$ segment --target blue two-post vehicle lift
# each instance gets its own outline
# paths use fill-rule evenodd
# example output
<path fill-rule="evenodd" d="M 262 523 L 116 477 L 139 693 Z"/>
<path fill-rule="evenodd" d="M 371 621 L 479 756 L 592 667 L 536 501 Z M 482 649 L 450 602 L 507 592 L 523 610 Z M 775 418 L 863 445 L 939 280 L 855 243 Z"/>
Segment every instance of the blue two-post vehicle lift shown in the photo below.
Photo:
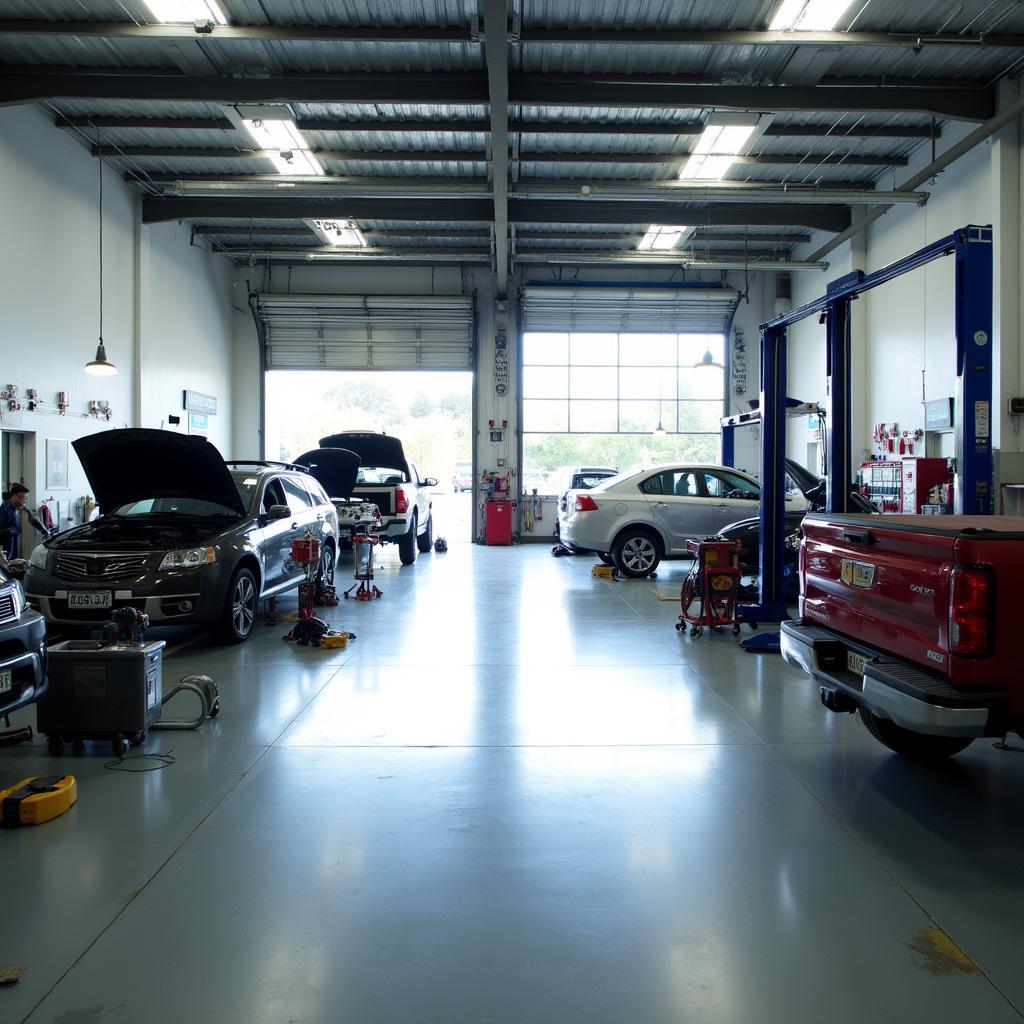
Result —
<path fill-rule="evenodd" d="M 826 294 L 760 326 L 760 389 L 761 461 L 759 598 L 757 604 L 742 606 L 741 615 L 747 622 L 777 622 L 787 617 L 784 589 L 785 496 L 787 328 L 814 314 L 824 314 L 827 349 L 827 459 L 828 473 L 826 511 L 839 513 L 848 511 L 854 469 L 851 442 L 851 303 L 865 292 L 946 255 L 955 255 L 955 322 L 957 382 L 955 409 L 956 447 L 954 506 L 955 514 L 993 514 L 993 467 L 991 441 L 993 350 L 992 339 L 992 226 L 968 225 L 869 275 L 858 270 L 828 284 Z M 723 446 L 723 461 L 731 465 L 732 439 Z"/>

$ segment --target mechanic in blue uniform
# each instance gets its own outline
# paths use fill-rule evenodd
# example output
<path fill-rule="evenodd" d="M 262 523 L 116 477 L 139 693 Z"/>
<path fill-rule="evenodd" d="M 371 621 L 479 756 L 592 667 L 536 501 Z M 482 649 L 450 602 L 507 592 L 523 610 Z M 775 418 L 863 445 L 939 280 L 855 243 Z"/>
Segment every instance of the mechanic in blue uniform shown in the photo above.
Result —
<path fill-rule="evenodd" d="M 0 545 L 6 557 L 12 559 L 17 557 L 18 553 L 21 528 L 20 519 L 20 510 L 26 505 L 28 489 L 23 483 L 12 483 L 9 492 L 4 495 L 4 499 L 0 504 Z"/>

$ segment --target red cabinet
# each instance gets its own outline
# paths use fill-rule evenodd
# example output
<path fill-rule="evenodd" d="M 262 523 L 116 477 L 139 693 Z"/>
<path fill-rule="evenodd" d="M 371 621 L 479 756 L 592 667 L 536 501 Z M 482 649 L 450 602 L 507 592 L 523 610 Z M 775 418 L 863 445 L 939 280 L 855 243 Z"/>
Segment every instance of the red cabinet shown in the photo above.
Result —
<path fill-rule="evenodd" d="M 514 506 L 514 502 L 503 500 L 486 501 L 485 508 L 485 541 L 487 545 L 512 545 L 512 513 Z"/>

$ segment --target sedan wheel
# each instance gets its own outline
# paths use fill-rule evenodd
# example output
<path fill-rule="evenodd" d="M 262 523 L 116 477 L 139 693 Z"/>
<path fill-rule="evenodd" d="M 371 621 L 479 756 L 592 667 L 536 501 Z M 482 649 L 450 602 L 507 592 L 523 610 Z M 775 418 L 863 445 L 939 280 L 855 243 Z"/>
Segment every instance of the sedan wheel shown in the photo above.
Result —
<path fill-rule="evenodd" d="M 232 579 L 228 589 L 224 616 L 219 630 L 220 638 L 229 643 L 241 643 L 251 635 L 254 626 L 258 602 L 258 591 L 254 575 L 250 569 L 244 567 L 237 570 Z"/>
<path fill-rule="evenodd" d="M 657 543 L 650 534 L 640 531 L 627 531 L 618 538 L 613 546 L 612 555 L 616 567 L 622 575 L 631 578 L 643 578 L 653 572 L 660 562 L 661 556 Z"/>

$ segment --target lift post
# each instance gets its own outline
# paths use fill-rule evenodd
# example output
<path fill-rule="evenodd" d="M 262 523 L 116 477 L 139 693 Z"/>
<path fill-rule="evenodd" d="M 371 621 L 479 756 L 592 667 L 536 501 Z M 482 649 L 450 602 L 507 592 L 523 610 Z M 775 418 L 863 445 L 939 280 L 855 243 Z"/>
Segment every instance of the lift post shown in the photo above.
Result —
<path fill-rule="evenodd" d="M 758 604 L 742 607 L 743 620 L 759 622 L 779 621 L 786 617 L 783 571 L 787 334 L 789 326 L 823 311 L 826 325 L 829 423 L 827 512 L 847 512 L 853 472 L 851 436 L 851 302 L 865 292 L 942 257 L 955 254 L 955 322 L 957 365 L 955 514 L 993 514 L 993 465 L 991 444 L 992 374 L 992 226 L 968 225 L 874 273 L 854 272 L 829 284 L 825 295 L 761 325 L 761 424 L 760 571 Z M 727 446 L 723 434 L 723 459 L 734 454 L 731 435 Z"/>

